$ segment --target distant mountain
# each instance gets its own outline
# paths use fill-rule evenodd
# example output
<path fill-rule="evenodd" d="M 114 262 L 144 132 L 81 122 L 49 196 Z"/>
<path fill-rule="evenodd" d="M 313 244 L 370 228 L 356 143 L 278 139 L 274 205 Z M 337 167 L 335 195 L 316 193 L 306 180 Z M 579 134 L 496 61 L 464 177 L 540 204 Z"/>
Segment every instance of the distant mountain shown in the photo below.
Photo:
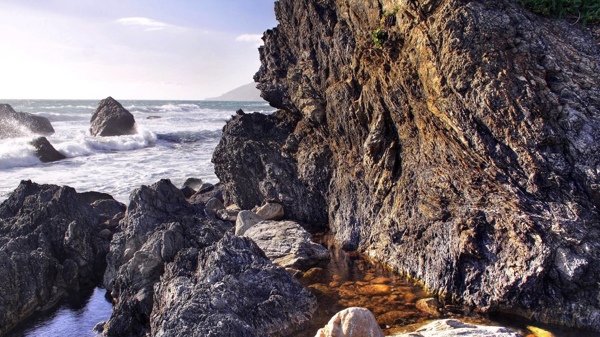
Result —
<path fill-rule="evenodd" d="M 212 101 L 260 101 L 264 100 L 260 96 L 260 91 L 256 87 L 256 83 L 251 83 L 232 90 L 220 96 L 212 98 L 208 98 L 205 100 Z"/>

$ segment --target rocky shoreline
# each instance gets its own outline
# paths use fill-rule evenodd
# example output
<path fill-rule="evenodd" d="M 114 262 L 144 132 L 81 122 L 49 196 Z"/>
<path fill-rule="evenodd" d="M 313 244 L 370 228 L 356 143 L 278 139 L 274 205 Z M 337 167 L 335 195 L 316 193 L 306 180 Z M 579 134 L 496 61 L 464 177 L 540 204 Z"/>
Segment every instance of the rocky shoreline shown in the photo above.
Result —
<path fill-rule="evenodd" d="M 434 317 L 440 308 L 454 307 L 482 313 L 509 312 L 536 321 L 600 331 L 600 302 L 597 296 L 600 270 L 600 55 L 595 37 L 581 27 L 527 13 L 515 1 L 459 1 L 451 0 L 411 2 L 332 0 L 279 0 L 275 7 L 280 26 L 265 33 L 260 70 L 255 77 L 264 98 L 280 111 L 270 115 L 238 113 L 227 124 L 213 158 L 219 186 L 190 185 L 181 190 L 165 180 L 134 190 L 127 207 L 101 194 L 80 194 L 70 188 L 23 182 L 0 207 L 0 279 L 0 334 L 39 308 L 47 307 L 70 291 L 102 281 L 115 305 L 111 318 L 96 328 L 106 336 L 171 336 L 182 335 L 287 336 L 307 325 L 318 306 L 315 296 L 293 277 L 328 260 L 326 251 L 311 242 L 309 232 L 328 231 L 340 249 L 363 253 L 426 286 L 437 298 L 419 304 Z M 338 313 L 317 336 L 352 336 L 353 324 L 360 325 L 363 334 L 384 335 L 373 316 L 361 308 Z M 432 330 L 481 331 L 479 327 L 455 321 L 440 321 L 411 335 L 431 337 Z M 123 107 L 109 98 L 105 103 L 108 116 Z M 2 105 L 0 111 L 12 121 L 18 120 L 12 108 Z M 495 327 L 492 336 L 515 336 L 512 332 Z M 127 117 L 127 132 L 135 132 L 135 124 Z"/>

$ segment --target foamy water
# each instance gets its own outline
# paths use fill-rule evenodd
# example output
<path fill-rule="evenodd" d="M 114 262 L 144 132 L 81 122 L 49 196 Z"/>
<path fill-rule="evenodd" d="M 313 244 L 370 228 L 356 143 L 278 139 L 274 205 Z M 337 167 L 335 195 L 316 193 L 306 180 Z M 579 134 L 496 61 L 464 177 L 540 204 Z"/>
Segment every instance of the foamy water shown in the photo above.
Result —
<path fill-rule="evenodd" d="M 48 138 L 54 147 L 68 158 L 52 163 L 41 163 L 34 153 L 34 148 L 29 143 L 34 136 L 0 140 L 0 201 L 4 200 L 18 185 L 21 180 L 30 180 L 39 183 L 66 185 L 76 188 L 78 192 L 97 191 L 110 194 L 118 200 L 127 203 L 129 195 L 135 188 L 167 178 L 179 187 L 187 177 L 196 177 L 212 183 L 218 182 L 211 160 L 214 149 L 218 143 L 224 123 L 240 108 L 247 112 L 270 112 L 274 110 L 265 102 L 216 102 L 194 101 L 123 101 L 119 102 L 135 116 L 138 131 L 136 135 L 113 137 L 91 137 L 89 131 L 90 119 L 99 101 L 14 100 L 0 102 L 10 104 L 17 111 L 28 112 L 48 118 L 57 132 Z"/>

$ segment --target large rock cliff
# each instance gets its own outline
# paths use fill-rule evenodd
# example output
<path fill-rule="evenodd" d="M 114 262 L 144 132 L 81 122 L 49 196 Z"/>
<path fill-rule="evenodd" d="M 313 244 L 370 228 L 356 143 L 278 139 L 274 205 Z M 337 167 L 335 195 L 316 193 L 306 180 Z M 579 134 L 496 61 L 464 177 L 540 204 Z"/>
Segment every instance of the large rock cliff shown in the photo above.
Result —
<path fill-rule="evenodd" d="M 280 26 L 265 33 L 261 55 L 262 67 L 255 77 L 264 98 L 281 111 L 271 116 L 238 116 L 229 123 L 214 158 L 217 173 L 225 185 L 227 201 L 248 207 L 268 199 L 280 199 L 289 217 L 306 222 L 327 223 L 340 247 L 359 250 L 420 281 L 446 301 L 456 302 L 483 311 L 511 311 L 543 321 L 600 330 L 600 240 L 600 59 L 596 40 L 578 25 L 536 16 L 521 8 L 517 1 L 405 0 L 279 0 L 275 9 Z"/>

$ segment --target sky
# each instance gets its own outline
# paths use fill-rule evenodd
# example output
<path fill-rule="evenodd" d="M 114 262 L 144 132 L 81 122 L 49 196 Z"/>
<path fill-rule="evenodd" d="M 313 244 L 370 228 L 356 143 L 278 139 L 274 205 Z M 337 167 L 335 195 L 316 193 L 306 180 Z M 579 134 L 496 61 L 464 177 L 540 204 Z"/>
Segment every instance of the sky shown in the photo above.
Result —
<path fill-rule="evenodd" d="M 199 99 L 218 96 L 237 87 L 253 82 L 252 78 L 260 66 L 258 50 L 263 32 L 277 25 L 274 15 L 274 0 L 0 0 L 0 99 L 99 99 L 111 96 L 117 99 Z"/>

